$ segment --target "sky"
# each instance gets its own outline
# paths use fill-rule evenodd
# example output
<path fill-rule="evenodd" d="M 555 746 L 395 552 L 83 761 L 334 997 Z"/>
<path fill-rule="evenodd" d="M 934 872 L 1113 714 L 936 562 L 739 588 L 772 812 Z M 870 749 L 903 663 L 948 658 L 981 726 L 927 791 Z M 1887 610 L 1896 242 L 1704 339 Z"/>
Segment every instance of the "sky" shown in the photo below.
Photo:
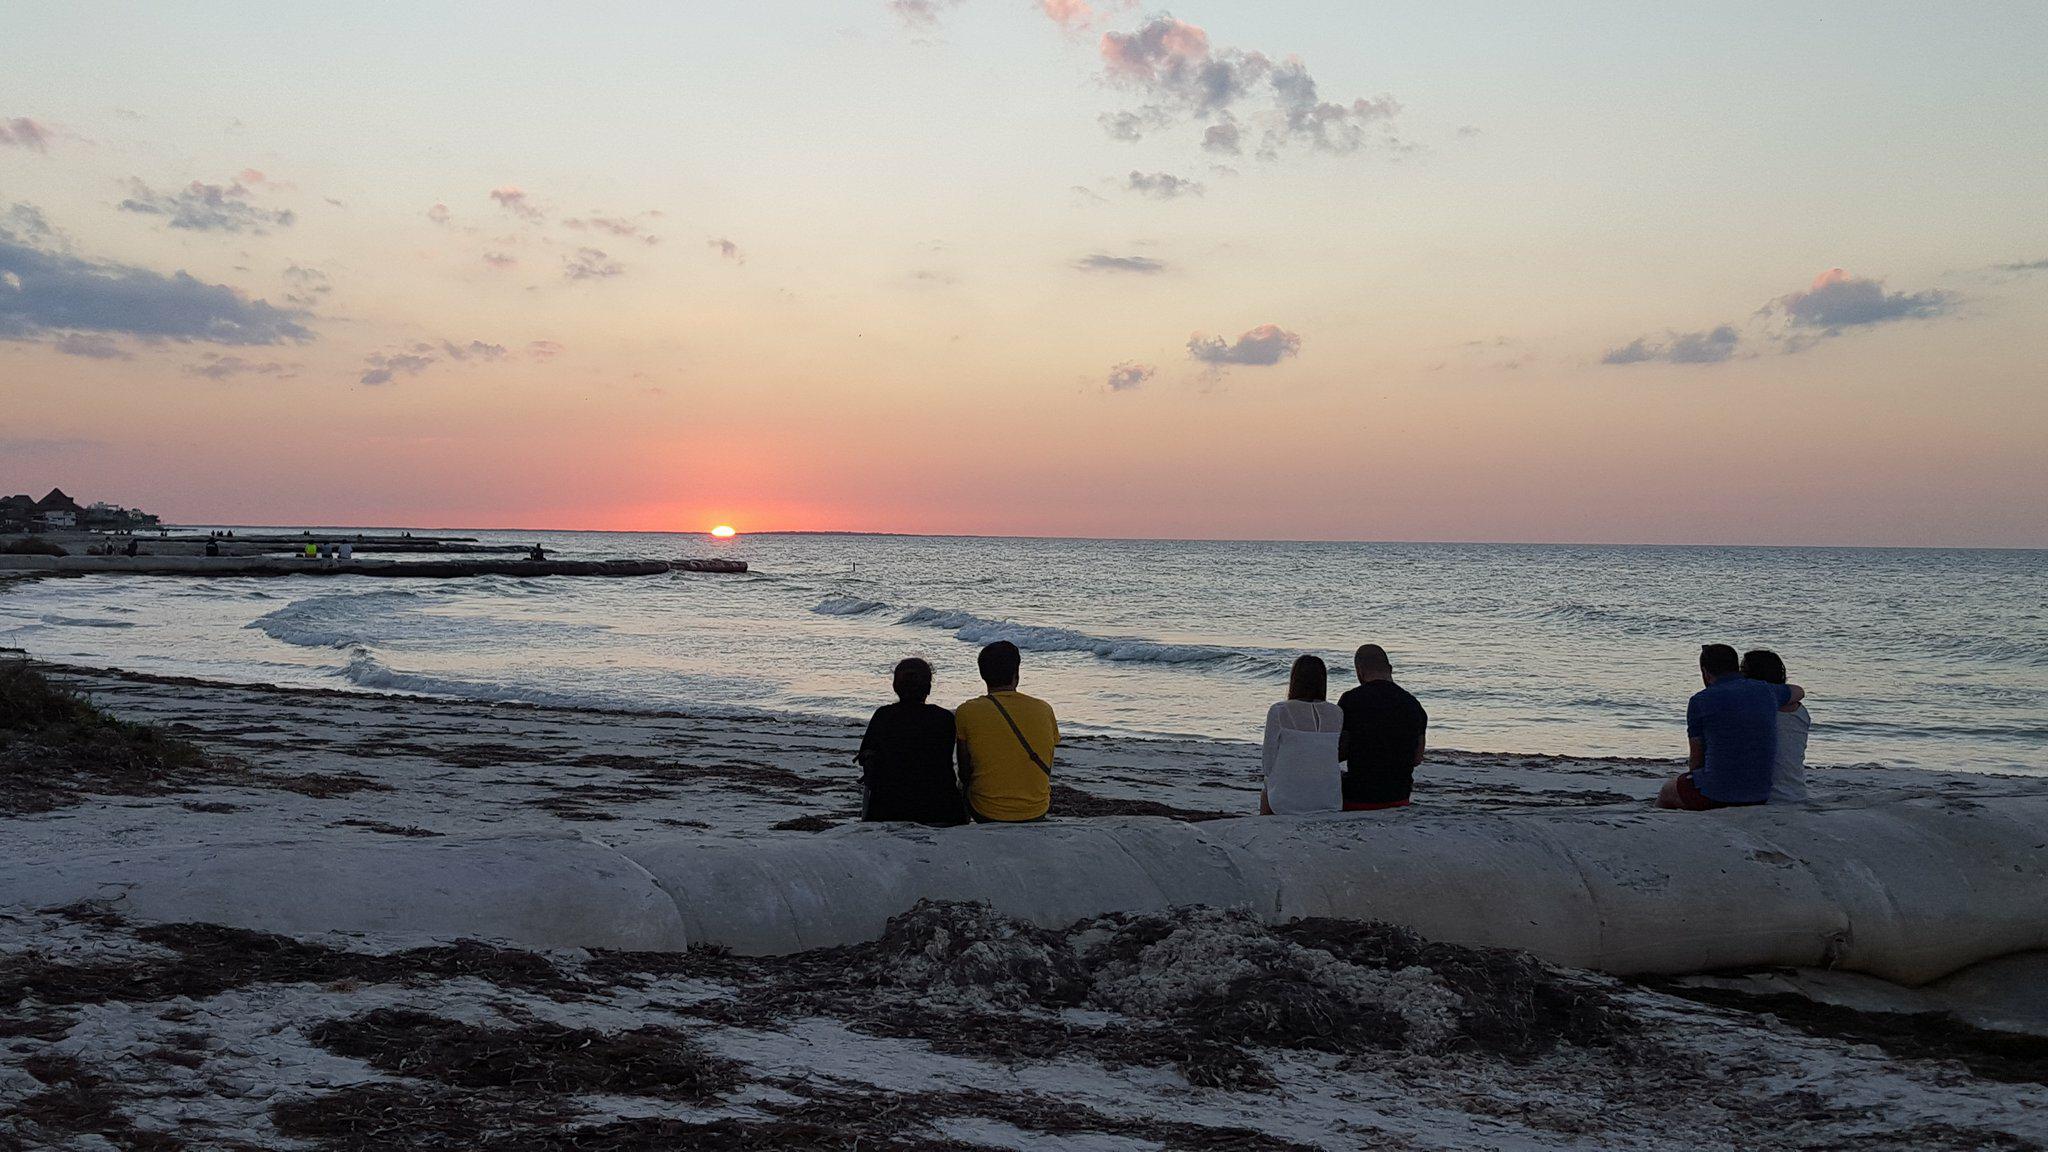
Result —
<path fill-rule="evenodd" d="M 2048 116 L 2048 7 L 2034 2 L 1395 2 L 1027 0 L 764 0 L 760 3 L 119 5 L 14 0 L 0 36 L 0 490 L 138 504 L 179 522 L 681 530 L 709 528 L 1194 538 L 2048 546 Z"/>

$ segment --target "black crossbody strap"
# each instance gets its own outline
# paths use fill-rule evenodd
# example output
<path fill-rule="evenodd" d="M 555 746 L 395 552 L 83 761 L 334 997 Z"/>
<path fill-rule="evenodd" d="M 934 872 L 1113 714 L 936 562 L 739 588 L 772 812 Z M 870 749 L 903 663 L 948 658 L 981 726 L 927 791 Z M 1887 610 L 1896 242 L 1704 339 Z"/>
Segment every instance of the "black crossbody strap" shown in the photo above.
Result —
<path fill-rule="evenodd" d="M 1052 774 L 1051 769 L 1035 751 L 1014 720 L 994 694 L 990 693 L 985 697 L 993 703 L 1005 720 L 1033 763 L 1050 778 Z"/>

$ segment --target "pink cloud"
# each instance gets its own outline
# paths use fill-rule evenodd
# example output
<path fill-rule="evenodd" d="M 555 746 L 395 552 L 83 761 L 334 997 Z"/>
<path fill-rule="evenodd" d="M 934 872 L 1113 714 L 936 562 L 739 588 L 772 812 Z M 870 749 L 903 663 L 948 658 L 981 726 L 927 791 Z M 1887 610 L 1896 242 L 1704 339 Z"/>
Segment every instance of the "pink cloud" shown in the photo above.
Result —
<path fill-rule="evenodd" d="M 502 207 L 527 221 L 537 221 L 543 218 L 545 212 L 529 199 L 528 193 L 516 186 L 510 185 L 491 190 L 488 196 Z"/>
<path fill-rule="evenodd" d="M 49 136 L 49 129 L 37 121 L 27 117 L 16 117 L 8 119 L 0 119 L 0 145 L 17 146 L 46 154 Z"/>
<path fill-rule="evenodd" d="M 1150 81 L 1182 73 L 1204 61 L 1209 55 L 1209 38 L 1202 28 L 1168 16 L 1160 16 L 1131 33 L 1106 32 L 1101 39 L 1100 50 L 1110 74 Z M 1048 15 L 1052 5 L 1047 3 Z"/>

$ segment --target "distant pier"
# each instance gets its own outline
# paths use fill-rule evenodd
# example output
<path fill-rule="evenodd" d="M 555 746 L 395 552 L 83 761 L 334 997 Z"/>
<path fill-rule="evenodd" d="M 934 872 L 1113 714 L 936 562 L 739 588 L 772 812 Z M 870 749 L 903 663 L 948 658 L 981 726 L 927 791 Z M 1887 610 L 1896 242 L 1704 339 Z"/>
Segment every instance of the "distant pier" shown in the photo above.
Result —
<path fill-rule="evenodd" d="M 247 577 L 352 575 L 403 578 L 459 578 L 492 575 L 513 576 L 637 577 L 676 572 L 739 574 L 749 571 L 745 561 L 725 559 L 554 560 L 461 558 L 412 561 L 352 559 L 343 561 L 269 556 L 118 555 L 110 556 L 82 556 L 0 555 L 0 573 L 30 573 L 48 576 L 121 575 L 189 577 Z"/>

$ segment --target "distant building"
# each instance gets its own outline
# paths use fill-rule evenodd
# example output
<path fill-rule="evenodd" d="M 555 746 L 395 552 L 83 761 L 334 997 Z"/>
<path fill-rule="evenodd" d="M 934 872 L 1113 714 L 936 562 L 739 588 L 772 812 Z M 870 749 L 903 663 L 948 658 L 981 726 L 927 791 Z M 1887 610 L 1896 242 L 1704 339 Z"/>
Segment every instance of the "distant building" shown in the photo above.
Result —
<path fill-rule="evenodd" d="M 76 502 L 59 488 L 54 488 L 41 500 L 36 502 L 37 519 L 45 529 L 77 527 L 82 510 Z"/>
<path fill-rule="evenodd" d="M 83 508 L 60 488 L 54 488 L 39 501 L 24 494 L 0 498 L 0 533 L 82 528 L 105 531 L 128 531 L 157 528 L 161 522 L 156 515 L 101 502 Z"/>
<path fill-rule="evenodd" d="M 37 519 L 38 512 L 35 500 L 25 494 L 0 498 L 0 532 L 25 532 Z"/>

